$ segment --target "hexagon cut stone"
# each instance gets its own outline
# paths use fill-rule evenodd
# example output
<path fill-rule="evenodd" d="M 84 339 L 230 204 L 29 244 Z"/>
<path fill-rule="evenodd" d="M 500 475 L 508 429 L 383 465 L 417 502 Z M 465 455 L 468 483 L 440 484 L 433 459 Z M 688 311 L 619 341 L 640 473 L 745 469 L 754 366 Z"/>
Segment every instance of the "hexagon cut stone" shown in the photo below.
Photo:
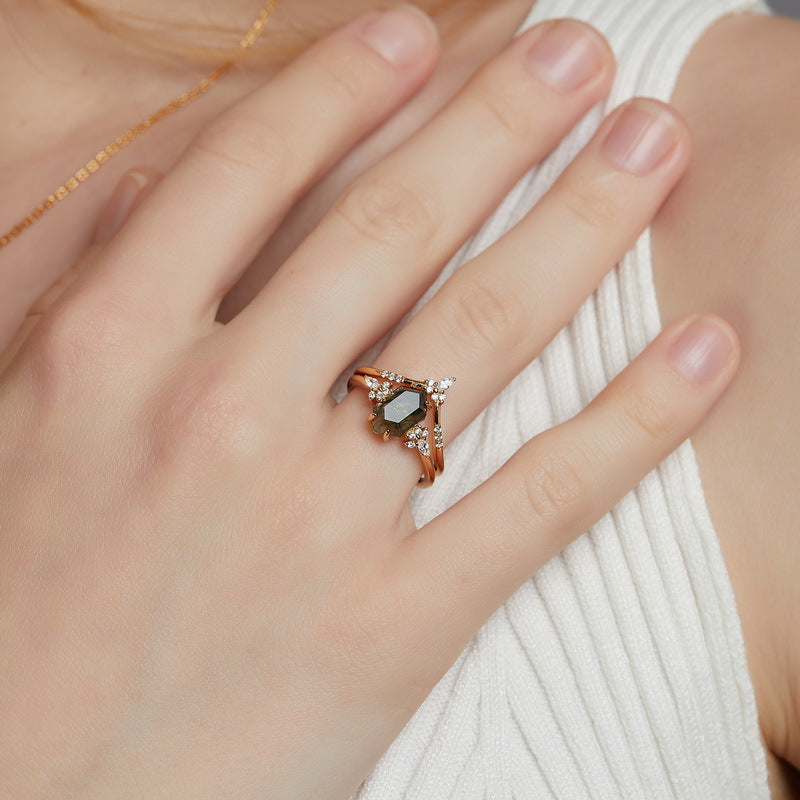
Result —
<path fill-rule="evenodd" d="M 373 432 L 383 435 L 385 432 L 394 437 L 400 437 L 426 417 L 427 413 L 427 393 L 404 388 L 400 388 L 392 393 L 383 404 L 378 405 L 373 408 L 374 417 L 373 422 Z"/>

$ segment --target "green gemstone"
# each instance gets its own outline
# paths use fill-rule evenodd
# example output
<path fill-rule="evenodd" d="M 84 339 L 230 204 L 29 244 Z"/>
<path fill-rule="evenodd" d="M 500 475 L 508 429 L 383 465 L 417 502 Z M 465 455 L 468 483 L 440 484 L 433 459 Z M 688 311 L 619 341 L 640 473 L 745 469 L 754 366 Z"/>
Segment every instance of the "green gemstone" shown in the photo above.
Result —
<path fill-rule="evenodd" d="M 399 437 L 403 435 L 426 417 L 427 413 L 427 393 L 401 388 L 392 393 L 385 402 L 372 408 L 375 415 L 373 422 L 373 430 L 377 433 L 382 435 L 388 432 L 390 436 Z"/>

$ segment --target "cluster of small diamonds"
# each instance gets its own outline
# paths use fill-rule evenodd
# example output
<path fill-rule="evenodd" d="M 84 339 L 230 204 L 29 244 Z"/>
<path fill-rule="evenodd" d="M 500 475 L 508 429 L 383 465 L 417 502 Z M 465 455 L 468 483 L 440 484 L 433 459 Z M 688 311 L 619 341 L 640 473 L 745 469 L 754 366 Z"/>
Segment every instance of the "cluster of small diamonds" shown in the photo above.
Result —
<path fill-rule="evenodd" d="M 446 398 L 444 392 L 451 387 L 455 381 L 455 377 L 438 380 L 437 382 L 429 378 L 426 383 L 427 392 L 430 396 L 431 401 L 438 405 L 442 404 Z"/>
<path fill-rule="evenodd" d="M 417 448 L 423 456 L 430 456 L 430 450 L 428 440 L 428 432 L 427 428 L 422 428 L 415 426 L 406 433 L 406 446 L 410 448 Z"/>
<path fill-rule="evenodd" d="M 391 381 L 401 382 L 406 380 L 402 375 L 391 372 L 383 371 L 380 373 L 382 377 L 386 378 Z"/>
<path fill-rule="evenodd" d="M 375 378 L 369 376 L 365 376 L 365 382 L 370 389 L 369 396 L 370 399 L 380 403 L 384 402 L 388 397 L 392 390 L 389 381 L 385 381 L 381 382 Z"/>
<path fill-rule="evenodd" d="M 443 448 L 443 436 L 442 429 L 440 425 L 434 425 L 434 432 L 435 446 L 438 450 Z"/>

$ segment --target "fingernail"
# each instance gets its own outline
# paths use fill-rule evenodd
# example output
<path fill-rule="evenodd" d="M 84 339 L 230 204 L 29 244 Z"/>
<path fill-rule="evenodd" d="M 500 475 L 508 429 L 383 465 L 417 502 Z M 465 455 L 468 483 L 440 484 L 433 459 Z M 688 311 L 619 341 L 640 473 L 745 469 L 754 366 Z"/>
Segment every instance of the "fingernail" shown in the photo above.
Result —
<path fill-rule="evenodd" d="M 96 229 L 95 241 L 100 243 L 110 240 L 120 229 L 129 215 L 138 195 L 146 186 L 148 182 L 147 176 L 135 170 L 131 170 L 124 175 L 117 185 L 108 204 L 100 216 Z"/>
<path fill-rule="evenodd" d="M 569 20 L 561 20 L 552 25 L 527 53 L 528 60 L 534 71 L 543 82 L 559 90 L 574 90 L 583 84 L 599 71 L 604 62 L 604 46 L 599 36 L 586 26 Z"/>
<path fill-rule="evenodd" d="M 668 355 L 670 361 L 676 370 L 685 377 L 698 383 L 708 382 L 718 375 L 729 361 L 734 345 L 729 335 L 711 318 L 701 317 L 691 323 L 671 346 Z"/>
<path fill-rule="evenodd" d="M 616 120 L 604 143 L 604 151 L 613 163 L 621 169 L 637 174 L 646 174 L 656 168 L 676 147 L 682 135 L 682 127 L 675 117 L 663 106 L 651 101 L 638 99 L 628 104 Z"/>
<path fill-rule="evenodd" d="M 365 42 L 391 63 L 397 66 L 407 66 L 417 61 L 425 52 L 436 35 L 436 29 L 432 20 L 421 11 L 413 7 L 404 5 L 382 13 L 362 31 L 361 36 Z"/>

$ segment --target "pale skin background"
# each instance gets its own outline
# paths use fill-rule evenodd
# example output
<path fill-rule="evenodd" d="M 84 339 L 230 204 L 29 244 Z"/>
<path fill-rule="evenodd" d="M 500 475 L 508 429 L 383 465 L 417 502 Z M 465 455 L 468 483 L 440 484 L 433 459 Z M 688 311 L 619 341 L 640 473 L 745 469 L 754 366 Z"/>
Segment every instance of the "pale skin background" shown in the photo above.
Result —
<path fill-rule="evenodd" d="M 800 385 L 800 278 L 796 269 L 800 234 L 795 217 L 800 199 L 800 102 L 784 88 L 800 84 L 800 22 L 742 16 L 722 20 L 705 35 L 683 69 L 673 102 L 686 118 L 693 134 L 695 156 L 688 172 L 653 225 L 655 280 L 664 324 L 693 311 L 713 311 L 733 323 L 743 343 L 742 366 L 733 386 L 692 437 L 711 511 L 736 594 L 776 798 L 792 797 L 792 777 L 780 759 L 800 765 L 800 627 L 798 623 L 800 550 L 797 534 L 800 432 L 795 416 Z M 105 141 L 190 85 L 203 71 L 147 61 L 87 25 L 64 20 L 39 2 L 6 3 L 0 5 L 14 20 L 14 36 L 0 15 L 0 143 L 3 164 L 0 221 L 13 223 L 80 163 L 98 140 Z M 191 108 L 161 125 L 93 177 L 92 189 L 85 188 L 0 255 L 0 344 L 7 339 L 32 301 L 77 258 L 117 180 L 128 167 L 147 165 L 166 172 L 201 125 L 270 74 L 263 70 L 233 75 Z M 435 76 L 402 111 L 356 149 L 298 205 L 224 307 L 224 315 L 233 315 L 262 285 L 352 179 L 425 122 L 460 87 L 477 66 L 502 49 L 532 7 L 532 0 L 499 0 L 457 40 L 448 44 Z M 175 0 L 168 8 L 175 17 L 203 8 L 209 19 L 248 28 L 251 12 L 232 2 L 217 5 Z M 293 13 L 301 18 L 326 5 L 312 0 L 292 0 L 278 26 Z M 341 0 L 335 5 L 342 20 L 372 5 L 368 0 Z M 165 4 L 152 0 L 127 0 L 126 7 L 159 16 Z"/>

